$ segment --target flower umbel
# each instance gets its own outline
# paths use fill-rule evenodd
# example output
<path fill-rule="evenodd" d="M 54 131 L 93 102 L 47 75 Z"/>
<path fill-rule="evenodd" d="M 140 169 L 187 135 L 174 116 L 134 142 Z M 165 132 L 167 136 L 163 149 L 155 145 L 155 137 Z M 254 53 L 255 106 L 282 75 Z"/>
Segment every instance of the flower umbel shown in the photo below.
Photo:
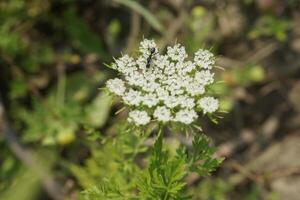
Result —
<path fill-rule="evenodd" d="M 148 112 L 137 110 L 132 110 L 134 111 L 130 111 L 129 114 L 128 120 L 129 122 L 133 122 L 137 125 L 145 125 L 150 122 L 150 118 L 147 113 Z"/>
<path fill-rule="evenodd" d="M 216 111 L 219 107 L 219 101 L 216 99 L 212 97 L 204 97 L 202 98 L 198 101 L 198 103 L 199 105 L 203 111 L 204 114 L 208 113 L 212 113 Z"/>
<path fill-rule="evenodd" d="M 118 78 L 112 79 L 107 81 L 107 87 L 110 92 L 122 98 L 124 102 L 130 109 L 128 121 L 138 125 L 146 125 L 152 120 L 156 120 L 164 123 L 169 122 L 177 122 L 185 124 L 192 124 L 198 117 L 197 113 L 201 112 L 204 114 L 217 112 L 219 105 L 218 99 L 206 95 L 208 86 L 214 83 L 214 73 L 211 72 L 215 63 L 215 59 L 212 53 L 206 50 L 201 49 L 196 52 L 193 61 L 187 60 L 188 56 L 184 46 L 177 44 L 172 47 L 167 47 L 167 52 L 164 56 L 158 53 L 158 49 L 154 41 L 145 39 L 141 43 L 139 49 L 140 55 L 135 59 L 128 55 L 124 55 L 112 64 L 112 68 L 118 71 L 124 78 L 123 80 Z M 150 51 L 154 48 L 156 53 L 152 55 L 150 65 L 149 62 Z"/>

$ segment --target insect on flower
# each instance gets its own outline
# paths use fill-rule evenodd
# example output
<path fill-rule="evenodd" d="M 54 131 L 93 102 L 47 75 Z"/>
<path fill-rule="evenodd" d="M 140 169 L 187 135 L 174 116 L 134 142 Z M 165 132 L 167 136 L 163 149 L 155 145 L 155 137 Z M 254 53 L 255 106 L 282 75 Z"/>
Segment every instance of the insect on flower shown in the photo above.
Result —
<path fill-rule="evenodd" d="M 150 54 L 148 58 L 147 57 L 147 61 L 146 68 L 149 68 L 150 67 L 153 56 L 155 53 L 155 48 L 150 48 L 152 49 L 148 49 L 150 50 Z"/>
<path fill-rule="evenodd" d="M 211 114 L 217 112 L 219 108 L 219 100 L 209 95 L 208 86 L 214 84 L 214 74 L 212 70 L 215 64 L 214 55 L 207 50 L 201 49 L 195 52 L 193 58 L 189 60 L 184 46 L 179 44 L 174 45 L 173 47 L 169 46 L 165 54 L 160 54 L 154 40 L 150 40 L 144 39 L 141 43 L 139 49 L 140 54 L 135 58 L 125 55 L 115 60 L 112 67 L 123 75 L 124 79 L 117 78 L 107 81 L 107 87 L 109 91 L 117 96 L 121 97 L 123 101 L 130 109 L 128 117 L 128 121 L 138 126 L 144 126 L 155 120 L 165 123 L 169 122 L 187 124 L 191 124 L 196 121 L 199 117 L 198 113 L 207 114 Z M 155 68 L 150 66 L 155 65 Z"/>

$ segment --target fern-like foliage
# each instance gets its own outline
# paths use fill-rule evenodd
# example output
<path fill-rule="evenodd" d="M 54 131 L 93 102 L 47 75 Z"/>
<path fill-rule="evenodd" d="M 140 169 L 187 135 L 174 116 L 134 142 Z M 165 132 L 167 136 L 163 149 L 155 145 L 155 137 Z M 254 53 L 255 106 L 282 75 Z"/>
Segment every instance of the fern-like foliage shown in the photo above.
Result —
<path fill-rule="evenodd" d="M 162 134 L 160 134 L 155 143 L 149 165 L 149 168 L 145 170 L 138 182 L 137 186 L 140 192 L 141 196 L 147 199 L 185 199 L 183 192 L 184 186 L 187 184 L 182 180 L 186 175 L 186 164 L 184 158 L 176 157 L 170 155 L 167 151 L 163 149 Z"/>
<path fill-rule="evenodd" d="M 109 200 L 107 199 L 114 200 L 131 200 L 138 199 L 135 197 L 130 195 L 128 192 L 121 189 L 116 182 L 112 181 L 105 180 L 98 186 L 94 186 L 90 188 L 89 188 L 81 193 L 82 197 L 82 199 L 87 200 Z"/>
<path fill-rule="evenodd" d="M 164 145 L 163 138 L 163 134 L 160 132 L 152 148 L 146 152 L 139 152 L 142 153 L 150 153 L 150 156 L 146 165 L 147 166 L 142 167 L 135 162 L 128 162 L 128 152 L 123 158 L 119 157 L 118 162 L 114 164 L 118 170 L 115 175 L 111 174 L 109 179 L 104 177 L 99 183 L 98 186 L 88 187 L 82 194 L 83 200 L 103 200 L 108 199 L 119 200 L 123 199 L 128 200 L 133 200 L 137 199 L 142 200 L 160 199 L 165 200 L 181 200 L 192 199 L 192 196 L 187 195 L 185 178 L 192 172 L 196 172 L 200 176 L 207 176 L 219 166 L 223 159 L 212 158 L 216 150 L 216 149 L 210 146 L 209 145 L 209 140 L 204 136 L 195 136 L 191 150 L 182 145 L 178 147 L 175 154 L 172 154 L 168 145 Z M 124 167 L 134 168 L 135 173 L 130 173 L 130 176 L 124 176 Z M 131 152 L 132 155 L 137 156 L 137 152 Z M 121 143 L 118 147 L 122 148 Z M 106 165 L 110 162 L 108 159 Z M 114 179 L 114 177 L 119 177 L 118 179 Z M 135 141 L 140 143 L 142 141 Z"/>
<path fill-rule="evenodd" d="M 191 152 L 188 151 L 186 147 L 182 145 L 178 148 L 177 153 L 180 157 L 184 158 L 186 163 L 188 166 L 190 171 L 195 172 L 197 172 L 199 176 L 208 176 L 221 164 L 224 159 L 225 158 L 213 158 L 214 153 L 216 152 L 216 148 L 209 146 L 209 140 L 204 136 L 196 135 L 193 141 L 193 147 Z"/>

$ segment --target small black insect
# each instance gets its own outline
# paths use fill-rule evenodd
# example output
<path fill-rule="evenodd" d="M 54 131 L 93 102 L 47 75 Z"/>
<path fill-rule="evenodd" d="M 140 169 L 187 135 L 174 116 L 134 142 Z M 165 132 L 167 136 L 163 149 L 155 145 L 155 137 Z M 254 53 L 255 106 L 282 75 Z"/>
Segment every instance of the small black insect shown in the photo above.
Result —
<path fill-rule="evenodd" d="M 149 68 L 150 67 L 153 56 L 155 53 L 156 49 L 154 48 L 150 48 L 152 49 L 148 49 L 150 50 L 150 54 L 148 58 L 147 57 L 147 61 L 146 68 Z"/>

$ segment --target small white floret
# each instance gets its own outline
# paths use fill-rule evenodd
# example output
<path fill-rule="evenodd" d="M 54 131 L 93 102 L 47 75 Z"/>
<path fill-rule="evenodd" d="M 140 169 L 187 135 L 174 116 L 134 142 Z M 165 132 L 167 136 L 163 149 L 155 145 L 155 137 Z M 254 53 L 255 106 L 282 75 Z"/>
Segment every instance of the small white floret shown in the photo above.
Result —
<path fill-rule="evenodd" d="M 125 85 L 123 80 L 116 78 L 115 79 L 111 79 L 106 82 L 106 85 L 109 90 L 110 91 L 115 94 L 118 95 L 123 95 L 126 89 Z"/>
<path fill-rule="evenodd" d="M 181 96 L 180 101 L 181 106 L 182 108 L 186 108 L 193 109 L 195 107 L 195 103 L 194 98 L 191 98 L 187 96 Z"/>
<path fill-rule="evenodd" d="M 128 121 L 136 124 L 137 125 L 145 125 L 149 123 L 151 119 L 147 113 L 146 111 L 134 110 L 132 111 L 130 111 L 129 114 Z"/>
<path fill-rule="evenodd" d="M 214 55 L 210 52 L 210 51 L 201 49 L 196 52 L 194 57 L 194 61 L 196 65 L 200 66 L 200 68 L 207 69 L 211 69 L 215 63 Z"/>
<path fill-rule="evenodd" d="M 123 99 L 128 105 L 137 106 L 141 103 L 142 99 L 141 92 L 133 90 L 134 89 L 130 89 L 123 97 Z"/>
<path fill-rule="evenodd" d="M 175 96 L 169 96 L 165 98 L 164 101 L 165 105 L 169 108 L 174 108 L 180 104 L 180 102 L 179 98 L 178 98 Z"/>
<path fill-rule="evenodd" d="M 154 93 L 150 93 L 146 95 L 142 98 L 142 100 L 143 104 L 149 107 L 150 108 L 156 105 L 158 105 L 156 104 L 160 101 L 159 100 L 155 94 Z"/>
<path fill-rule="evenodd" d="M 198 101 L 198 105 L 202 108 L 204 114 L 208 113 L 212 113 L 216 111 L 219 107 L 219 101 L 216 99 L 212 97 L 204 97 L 202 98 Z"/>
<path fill-rule="evenodd" d="M 204 70 L 196 72 L 195 77 L 195 81 L 196 81 L 201 84 L 204 85 L 208 85 L 213 83 L 214 79 L 214 73 L 212 73 L 208 70 Z"/>
<path fill-rule="evenodd" d="M 161 107 L 157 107 L 154 112 L 153 116 L 159 121 L 163 122 L 167 122 L 172 120 L 172 118 L 171 114 L 170 109 L 169 109 L 164 106 L 159 106 Z"/>
<path fill-rule="evenodd" d="M 185 47 L 180 45 L 181 44 L 177 44 L 173 47 L 167 47 L 167 54 L 171 60 L 176 61 L 184 61 L 184 59 L 188 57 L 186 53 Z"/>
<path fill-rule="evenodd" d="M 152 48 L 156 49 L 157 52 L 157 47 L 155 42 L 154 40 L 144 39 L 140 44 L 139 50 L 142 54 L 144 57 L 148 57 L 150 55 L 150 51 Z"/>
<path fill-rule="evenodd" d="M 191 82 L 190 84 L 186 86 L 186 89 L 188 93 L 192 96 L 194 96 L 201 95 L 205 93 L 205 90 L 204 85 L 200 84 L 196 82 Z"/>
<path fill-rule="evenodd" d="M 178 122 L 179 122 L 186 124 L 190 124 L 198 117 L 196 112 L 194 110 L 188 109 L 185 109 L 181 110 L 177 112 L 174 120 Z"/>

